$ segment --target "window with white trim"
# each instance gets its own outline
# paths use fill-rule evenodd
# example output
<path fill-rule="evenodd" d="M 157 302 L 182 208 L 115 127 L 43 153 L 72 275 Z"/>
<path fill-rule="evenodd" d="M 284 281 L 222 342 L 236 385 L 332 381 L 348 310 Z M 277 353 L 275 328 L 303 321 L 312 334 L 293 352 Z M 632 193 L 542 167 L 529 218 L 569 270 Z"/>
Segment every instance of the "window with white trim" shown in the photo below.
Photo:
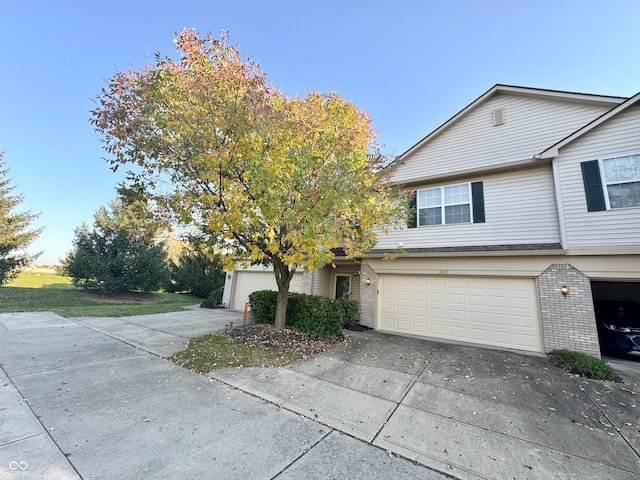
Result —
<path fill-rule="evenodd" d="M 469 183 L 417 190 L 417 226 L 450 224 L 469 223 L 472 221 L 472 204 Z"/>
<path fill-rule="evenodd" d="M 622 156 L 601 159 L 601 163 L 608 203 L 611 209 L 632 207 L 636 207 L 640 206 L 640 154 Z"/>

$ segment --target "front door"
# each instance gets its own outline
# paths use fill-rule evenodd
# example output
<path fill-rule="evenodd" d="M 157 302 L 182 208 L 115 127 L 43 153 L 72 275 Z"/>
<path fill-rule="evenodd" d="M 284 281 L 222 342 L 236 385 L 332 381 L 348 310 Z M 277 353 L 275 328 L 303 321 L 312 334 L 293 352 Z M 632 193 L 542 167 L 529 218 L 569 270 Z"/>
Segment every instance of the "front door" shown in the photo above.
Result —
<path fill-rule="evenodd" d="M 344 298 L 349 298 L 351 291 L 351 275 L 336 275 L 335 290 L 335 299 Z"/>

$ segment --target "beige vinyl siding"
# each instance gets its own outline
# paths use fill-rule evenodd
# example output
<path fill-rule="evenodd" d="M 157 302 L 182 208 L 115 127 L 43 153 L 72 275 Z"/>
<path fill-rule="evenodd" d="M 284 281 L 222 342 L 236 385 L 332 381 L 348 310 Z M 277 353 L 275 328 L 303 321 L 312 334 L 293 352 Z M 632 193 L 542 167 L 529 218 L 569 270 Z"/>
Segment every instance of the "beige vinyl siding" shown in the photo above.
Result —
<path fill-rule="evenodd" d="M 478 107 L 409 156 L 398 168 L 393 181 L 403 182 L 428 176 L 435 176 L 529 159 L 584 125 L 607 111 L 610 107 L 536 98 L 510 94 L 498 94 Z M 493 126 L 492 112 L 497 109 L 504 109 L 504 125 Z"/>
<path fill-rule="evenodd" d="M 634 107 L 609 120 L 561 150 L 556 162 L 562 201 L 568 249 L 575 247 L 617 245 L 640 245 L 640 207 L 618 209 L 596 212 L 587 211 L 581 168 L 581 162 L 626 154 L 640 153 L 640 107 Z"/>
<path fill-rule="evenodd" d="M 322 295 L 330 298 L 334 298 L 336 290 L 336 275 L 349 275 L 351 278 L 351 299 L 360 301 L 360 277 L 358 276 L 359 270 L 358 266 L 352 266 L 346 267 L 343 265 L 339 265 L 335 268 L 328 266 L 314 271 L 313 287 L 311 291 L 312 295 Z"/>
<path fill-rule="evenodd" d="M 351 295 L 350 299 L 355 301 L 359 303 L 360 302 L 361 294 L 361 283 L 359 274 L 352 274 L 352 286 Z"/>
<path fill-rule="evenodd" d="M 330 279 L 331 267 L 325 267 L 323 268 L 317 269 L 312 272 L 314 277 L 311 292 L 311 294 L 315 295 L 330 296 Z"/>
<path fill-rule="evenodd" d="M 551 165 L 542 166 L 490 176 L 469 179 L 470 182 L 484 181 L 485 223 L 471 223 L 417 227 L 392 230 L 387 234 L 379 233 L 377 248 L 398 248 L 401 241 L 404 249 L 423 248 L 492 245 L 547 243 L 560 243 L 560 239 Z M 435 184 L 424 187 L 438 186 Z"/>

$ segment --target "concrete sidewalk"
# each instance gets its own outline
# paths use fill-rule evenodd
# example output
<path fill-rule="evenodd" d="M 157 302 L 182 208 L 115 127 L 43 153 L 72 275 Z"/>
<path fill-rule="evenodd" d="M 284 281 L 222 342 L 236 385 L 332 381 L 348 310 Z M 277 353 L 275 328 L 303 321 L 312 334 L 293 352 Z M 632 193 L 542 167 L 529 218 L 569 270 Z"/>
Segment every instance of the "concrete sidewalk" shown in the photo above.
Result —
<path fill-rule="evenodd" d="M 216 331 L 223 331 L 229 328 L 235 328 L 244 324 L 241 312 L 223 309 L 201 309 L 200 307 L 186 310 L 159 314 L 124 317 L 84 317 L 72 319 L 77 323 L 86 326 L 129 344 L 160 356 L 167 357 L 183 349 L 191 338 L 204 335 Z"/>
<path fill-rule="evenodd" d="M 169 363 L 157 354 L 166 355 L 182 348 L 190 336 L 221 330 L 238 315 L 234 312 L 194 310 L 186 312 L 119 319 L 82 319 L 81 323 L 49 313 L 0 314 L 0 476 L 1 480 L 34 479 L 59 480 L 97 479 L 298 479 L 354 478 L 444 480 L 443 475 L 348 436 L 214 380 Z"/>
<path fill-rule="evenodd" d="M 553 366 L 543 357 L 428 341 L 373 332 L 348 332 L 352 341 L 325 354 L 279 369 L 242 368 L 213 371 L 210 376 L 246 392 L 397 454 L 462 479 L 570 479 L 640 479 L 640 364 L 622 366 L 624 383 L 601 382 L 570 376 Z"/>

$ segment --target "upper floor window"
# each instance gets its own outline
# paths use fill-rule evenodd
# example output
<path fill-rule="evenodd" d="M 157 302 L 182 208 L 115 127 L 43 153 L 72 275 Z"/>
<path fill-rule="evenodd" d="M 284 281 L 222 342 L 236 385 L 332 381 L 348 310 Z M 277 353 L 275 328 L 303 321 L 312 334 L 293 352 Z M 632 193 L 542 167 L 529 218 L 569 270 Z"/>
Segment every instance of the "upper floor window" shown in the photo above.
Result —
<path fill-rule="evenodd" d="M 472 218 L 472 205 L 469 182 L 461 184 L 441 187 L 430 188 L 417 191 L 417 214 L 418 226 L 464 223 L 470 223 Z"/>
<path fill-rule="evenodd" d="M 601 159 L 602 169 L 610 208 L 616 208 L 635 207 L 640 206 L 640 154 L 631 155 Z"/>
<path fill-rule="evenodd" d="M 410 216 L 407 220 L 407 228 L 413 228 L 420 226 L 465 223 L 485 223 L 484 185 L 482 181 L 429 188 L 413 191 L 409 199 Z"/>

